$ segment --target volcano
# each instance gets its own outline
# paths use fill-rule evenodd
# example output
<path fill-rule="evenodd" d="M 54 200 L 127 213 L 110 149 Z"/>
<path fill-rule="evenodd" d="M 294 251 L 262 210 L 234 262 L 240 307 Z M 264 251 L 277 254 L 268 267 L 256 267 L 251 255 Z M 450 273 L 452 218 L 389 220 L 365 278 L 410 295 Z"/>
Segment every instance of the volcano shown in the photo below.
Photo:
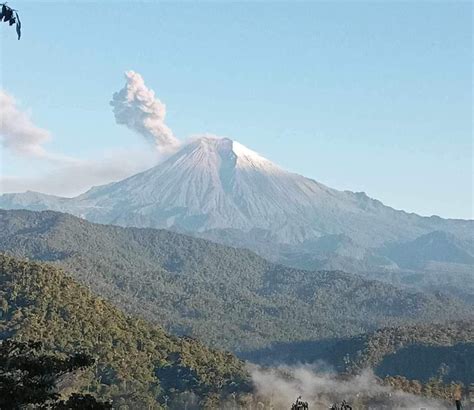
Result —
<path fill-rule="evenodd" d="M 339 191 L 308 178 L 285 170 L 237 142 L 229 139 L 205 136 L 194 140 L 153 168 L 120 181 L 96 187 L 74 198 L 63 198 L 32 192 L 17 194 L 5 194 L 0 197 L 0 208 L 40 210 L 47 209 L 70 213 L 94 222 L 126 226 L 164 228 L 203 237 L 235 246 L 250 248 L 270 259 L 305 268 L 332 268 L 360 272 L 401 271 L 396 259 L 392 256 L 394 247 L 405 243 L 417 247 L 416 239 L 433 232 L 443 232 L 454 241 L 446 244 L 447 252 L 443 258 L 443 270 L 451 272 L 454 266 L 462 265 L 461 272 L 466 269 L 466 261 L 472 261 L 474 254 L 472 240 L 474 221 L 445 219 L 436 216 L 424 217 L 391 208 L 361 192 Z M 416 266 L 420 269 L 430 269 L 434 266 L 424 258 L 422 266 L 414 261 L 404 261 L 404 266 Z M 419 252 L 414 251 L 410 253 L 415 259 Z"/>

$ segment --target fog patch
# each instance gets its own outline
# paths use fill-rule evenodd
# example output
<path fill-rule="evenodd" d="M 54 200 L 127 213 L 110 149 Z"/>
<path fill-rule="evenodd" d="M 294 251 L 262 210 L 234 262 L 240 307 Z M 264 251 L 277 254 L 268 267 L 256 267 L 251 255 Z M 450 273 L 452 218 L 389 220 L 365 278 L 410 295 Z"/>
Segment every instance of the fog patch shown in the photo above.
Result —
<path fill-rule="evenodd" d="M 321 365 L 282 366 L 271 368 L 264 368 L 254 365 L 250 365 L 249 370 L 255 391 L 254 395 L 261 408 L 272 408 L 276 410 L 289 410 L 299 395 L 308 403 L 310 409 L 328 409 L 333 403 L 345 400 L 355 409 L 440 409 L 447 409 L 446 405 L 439 401 L 421 397 L 395 390 L 388 386 L 383 386 L 371 371 L 365 371 L 359 375 L 349 376 L 343 376 L 322 370 Z"/>

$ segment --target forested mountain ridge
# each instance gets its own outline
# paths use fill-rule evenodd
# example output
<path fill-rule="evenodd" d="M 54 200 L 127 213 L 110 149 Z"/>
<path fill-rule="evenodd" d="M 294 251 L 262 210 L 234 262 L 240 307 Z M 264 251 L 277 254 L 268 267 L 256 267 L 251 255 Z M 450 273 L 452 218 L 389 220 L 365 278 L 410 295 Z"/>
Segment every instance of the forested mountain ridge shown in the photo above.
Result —
<path fill-rule="evenodd" d="M 348 368 L 352 371 L 357 371 L 364 368 L 373 368 L 379 376 L 392 375 L 400 375 L 426 382 L 431 377 L 438 377 L 446 381 L 460 381 L 466 384 L 474 382 L 474 325 L 474 321 L 457 321 L 443 324 L 424 324 L 380 329 L 376 331 L 353 339 L 352 344 L 353 353 L 349 355 L 350 361 Z"/>
<path fill-rule="evenodd" d="M 289 342 L 348 336 L 373 330 L 382 326 L 446 320 L 473 316 L 472 309 L 442 295 L 427 295 L 411 291 L 401 290 L 389 285 L 341 272 L 311 272 L 275 265 L 246 250 L 237 249 L 163 230 L 127 228 L 94 224 L 70 215 L 50 211 L 38 212 L 20 211 L 0 211 L 0 249 L 18 256 L 58 263 L 77 279 L 125 310 L 161 324 L 174 333 L 191 335 L 213 346 L 240 351 L 263 347 L 276 342 Z"/>
<path fill-rule="evenodd" d="M 419 394 L 415 389 L 423 384 L 428 389 L 431 384 L 433 388 L 441 389 L 443 384 L 459 382 L 467 386 L 474 382 L 474 320 L 460 320 L 441 323 L 433 323 L 381 328 L 371 332 L 347 338 L 332 339 L 276 344 L 270 347 L 249 352 L 244 357 L 251 361 L 258 360 L 268 365 L 283 363 L 293 365 L 304 362 L 325 366 L 343 373 L 357 374 L 371 368 L 379 378 L 385 378 L 397 388 Z M 435 396 L 443 398 L 443 393 Z"/>
<path fill-rule="evenodd" d="M 68 354 L 80 350 L 98 359 L 94 369 L 83 374 L 67 388 L 92 393 L 103 399 L 112 399 L 115 407 L 125 403 L 134 408 L 158 408 L 158 403 L 168 400 L 182 400 L 192 394 L 194 400 L 199 400 L 203 403 L 235 391 L 245 391 L 248 387 L 248 377 L 243 363 L 231 354 L 208 349 L 197 341 L 170 336 L 160 327 L 150 325 L 139 319 L 127 316 L 109 303 L 91 293 L 89 289 L 77 283 L 56 267 L 50 265 L 24 261 L 0 253 L 0 339 L 11 338 L 21 341 L 41 341 L 51 352 Z"/>

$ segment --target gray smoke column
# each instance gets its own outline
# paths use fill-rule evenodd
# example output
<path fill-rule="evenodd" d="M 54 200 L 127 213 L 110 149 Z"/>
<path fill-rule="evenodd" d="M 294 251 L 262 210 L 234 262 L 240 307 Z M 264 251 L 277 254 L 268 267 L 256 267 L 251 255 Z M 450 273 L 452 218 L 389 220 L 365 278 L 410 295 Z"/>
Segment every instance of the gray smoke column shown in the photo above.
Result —
<path fill-rule="evenodd" d="M 175 138 L 170 128 L 165 124 L 166 106 L 160 100 L 155 97 L 155 92 L 147 87 L 141 75 L 133 71 L 125 71 L 126 84 L 122 89 L 114 94 L 111 103 L 117 124 L 125 125 L 129 128 L 144 136 L 147 141 L 151 143 L 161 152 L 167 152 L 172 151 L 177 148 L 180 144 L 179 140 Z"/>

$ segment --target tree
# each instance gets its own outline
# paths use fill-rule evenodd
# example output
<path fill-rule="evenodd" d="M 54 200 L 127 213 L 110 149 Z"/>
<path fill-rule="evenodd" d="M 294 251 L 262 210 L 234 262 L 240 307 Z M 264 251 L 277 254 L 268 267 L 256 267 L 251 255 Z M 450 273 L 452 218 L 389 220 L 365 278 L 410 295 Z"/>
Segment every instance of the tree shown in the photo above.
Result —
<path fill-rule="evenodd" d="M 7 339 L 0 342 L 0 408 L 7 408 L 18 409 L 28 405 L 32 405 L 40 408 L 67 409 L 95 409 L 99 410 L 112 408 L 109 404 L 99 402 L 92 396 L 73 393 L 68 399 L 61 400 L 57 390 L 57 384 L 59 379 L 67 374 L 86 369 L 94 364 L 94 360 L 86 354 L 78 353 L 68 357 L 44 354 L 42 350 L 42 343 L 34 341 L 22 342 Z"/>

